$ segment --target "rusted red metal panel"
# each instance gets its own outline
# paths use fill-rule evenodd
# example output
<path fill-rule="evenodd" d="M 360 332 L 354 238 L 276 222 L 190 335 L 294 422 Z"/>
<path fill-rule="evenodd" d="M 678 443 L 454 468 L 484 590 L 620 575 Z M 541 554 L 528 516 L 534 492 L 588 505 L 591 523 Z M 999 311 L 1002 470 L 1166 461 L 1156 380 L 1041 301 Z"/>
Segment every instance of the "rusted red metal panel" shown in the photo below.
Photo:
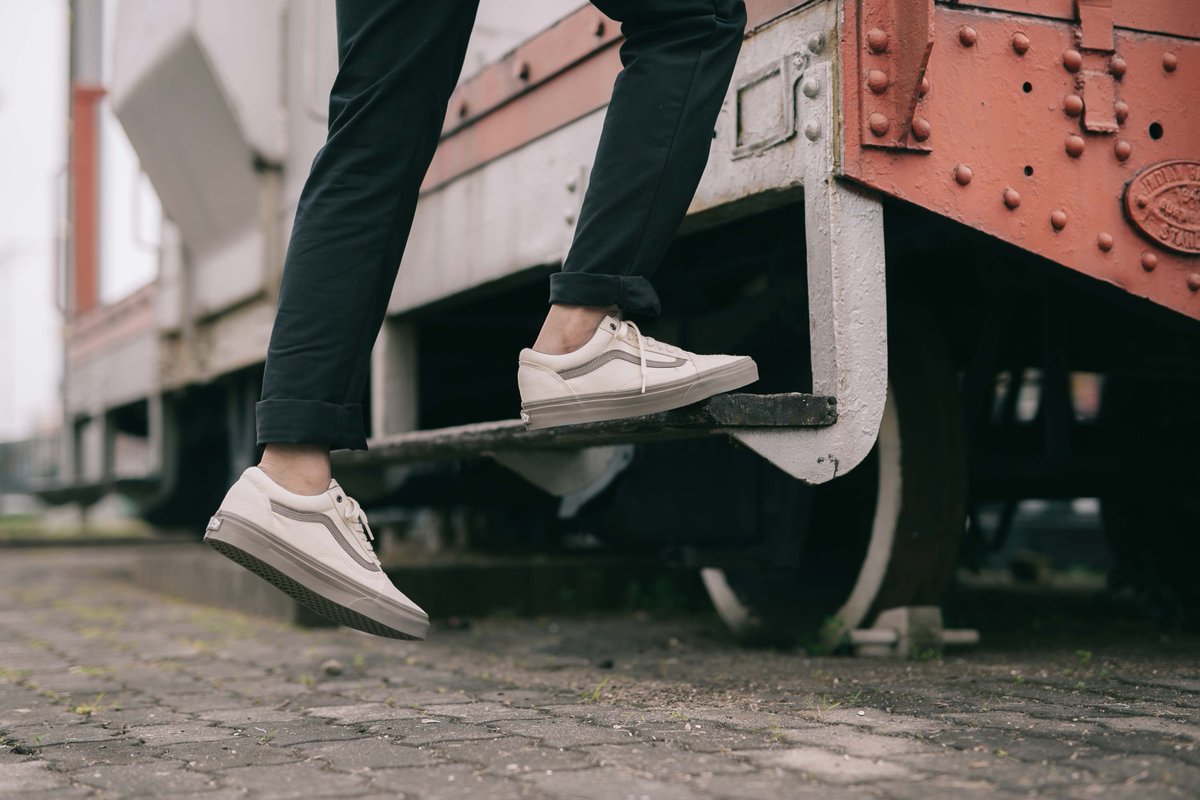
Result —
<path fill-rule="evenodd" d="M 608 104 L 613 82 L 621 67 L 617 48 L 621 40 L 618 24 L 588 5 L 533 38 L 459 86 L 451 98 L 443 128 L 443 138 L 421 189 L 428 192 L 479 166 L 501 156 Z M 809 3 L 814 0 L 746 0 L 749 30 Z"/>
<path fill-rule="evenodd" d="M 1179 37 L 1200 38 L 1200 5 L 1194 0 L 1113 0 L 1114 24 L 1118 27 Z M 970 7 L 1040 16 L 1068 21 L 1077 19 L 1077 0 L 959 0 L 955 3 L 951 0 L 951 4 L 960 7 Z"/>
<path fill-rule="evenodd" d="M 934 43 L 926 72 L 926 89 L 911 120 L 891 119 L 889 129 L 911 127 L 923 132 L 927 153 L 887 144 L 862 117 L 871 93 L 870 70 L 880 68 L 860 12 L 865 7 L 913 0 L 847 0 L 841 46 L 843 59 L 844 174 L 882 192 L 912 202 L 1191 317 L 1200 319 L 1200 108 L 1192 100 L 1200 96 L 1200 42 L 1183 37 L 1170 38 L 1114 27 L 1107 49 L 1103 21 L 1084 17 L 1090 31 L 1062 20 L 936 5 L 933 20 Z M 1126 1 L 1111 4 L 1117 19 Z M 1050 5 L 1012 0 L 1011 6 Z"/>
<path fill-rule="evenodd" d="M 84 312 L 96 305 L 99 296 L 98 255 L 98 105 L 106 94 L 103 87 L 75 83 L 72 87 L 71 102 L 72 131 L 70 141 L 71 218 L 72 228 L 72 294 L 69 307 L 74 314 Z"/>

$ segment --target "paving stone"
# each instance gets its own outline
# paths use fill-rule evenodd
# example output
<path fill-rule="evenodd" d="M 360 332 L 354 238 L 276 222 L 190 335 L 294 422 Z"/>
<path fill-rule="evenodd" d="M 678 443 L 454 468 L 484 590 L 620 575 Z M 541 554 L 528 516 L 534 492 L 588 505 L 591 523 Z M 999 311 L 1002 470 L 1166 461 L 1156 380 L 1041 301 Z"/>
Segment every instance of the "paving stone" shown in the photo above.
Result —
<path fill-rule="evenodd" d="M 631 738 L 631 732 L 580 722 L 571 718 L 557 717 L 546 717 L 541 719 L 519 720 L 505 720 L 494 723 L 494 727 L 506 733 L 531 737 L 562 747 L 571 747 L 594 744 L 617 743 L 628 743 Z"/>
<path fill-rule="evenodd" d="M 686 783 L 666 783 L 631 775 L 614 767 L 603 767 L 586 770 L 532 773 L 522 777 L 552 796 L 582 800 L 612 800 L 616 798 L 631 798 L 653 800 L 696 800 L 697 788 Z"/>
<path fill-rule="evenodd" d="M 602 766 L 614 766 L 662 779 L 678 779 L 717 773 L 741 773 L 752 771 L 756 768 L 740 754 L 688 751 L 661 742 L 639 742 L 634 744 L 589 746 L 580 749 L 591 756 Z"/>
<path fill-rule="evenodd" d="M 248 708 L 242 708 L 222 709 L 202 712 L 195 714 L 199 719 L 211 722 L 216 722 L 228 727 L 243 728 L 256 726 L 260 727 L 268 723 L 291 722 L 302 720 L 303 716 L 296 712 L 284 709 L 252 706 Z"/>
<path fill-rule="evenodd" d="M 862 729 L 841 725 L 820 725 L 798 729 L 780 729 L 775 735 L 788 743 L 808 745 L 864 758 L 881 758 L 900 753 L 937 752 L 937 746 L 926 742 L 905 737 L 880 735 Z"/>
<path fill-rule="evenodd" d="M 267 742 L 261 742 L 249 736 L 240 736 L 227 741 L 193 742 L 169 745 L 159 749 L 164 758 L 183 761 L 191 769 L 201 772 L 214 772 L 231 767 L 283 764 L 303 760 L 302 752 L 289 747 L 279 747 Z"/>
<path fill-rule="evenodd" d="M 62 744 L 40 748 L 38 756 L 53 764 L 57 770 L 70 771 L 96 765 L 118 765 L 147 762 L 162 756 L 162 750 L 142 745 L 139 740 L 126 737 L 120 737 L 101 742 L 87 742 Z"/>
<path fill-rule="evenodd" d="M 481 701 L 477 702 L 435 705 L 429 707 L 430 714 L 448 717 L 470 723 L 485 723 L 499 720 L 522 719 L 537 719 L 546 716 L 537 709 L 519 707 L 488 702 Z"/>
<path fill-rule="evenodd" d="M 327 719 L 336 724 L 345 725 L 386 720 L 418 719 L 427 716 L 420 711 L 406 707 L 381 703 L 361 703 L 352 705 L 326 706 L 307 709 L 306 714 L 311 717 Z"/>
<path fill-rule="evenodd" d="M 389 797 L 416 797 L 422 800 L 529 800 L 550 798 L 536 786 L 513 779 L 502 778 L 483 774 L 468 765 L 451 765 L 434 770 L 418 768 L 382 770 L 370 773 L 371 787 Z M 566 800 L 570 795 L 561 795 L 562 800 Z"/>
<path fill-rule="evenodd" d="M 147 725 L 131 727 L 125 730 L 126 735 L 141 740 L 147 745 L 154 746 L 174 744 L 186 742 L 221 741 L 230 739 L 235 732 L 229 728 L 219 727 L 207 722 L 188 722 L 184 723 L 170 723 L 158 725 Z"/>
<path fill-rule="evenodd" d="M 297 745 L 293 749 L 308 758 L 317 758 L 327 762 L 332 769 L 349 772 L 367 769 L 372 770 L 403 767 L 432 766 L 445 760 L 441 755 L 428 747 L 405 746 L 381 737 L 365 739 L 360 738 L 346 741 L 313 743 Z"/>
<path fill-rule="evenodd" d="M 220 710 L 245 708 L 249 705 L 245 697 L 234 693 L 216 689 L 209 689 L 204 691 L 196 692 L 192 691 L 170 694 L 161 698 L 162 705 L 179 712 L 189 714 Z"/>
<path fill-rule="evenodd" d="M 69 786 L 68 780 L 61 774 L 51 771 L 47 762 L 38 760 L 0 764 L 0 792 L 9 793 L 54 789 Z"/>
<path fill-rule="evenodd" d="M 864 758 L 837 753 L 817 747 L 801 747 L 782 750 L 758 751 L 748 751 L 741 755 L 762 766 L 777 767 L 800 771 L 820 780 L 842 784 L 863 783 L 886 779 L 893 779 L 913 777 L 912 771 L 905 766 L 877 759 Z"/>
<path fill-rule="evenodd" d="M 19 742 L 27 747 L 35 748 L 68 743 L 108 741 L 120 734 L 116 731 L 107 730 L 96 724 L 76 722 L 72 724 L 34 725 L 26 726 L 13 726 L 4 730 L 5 738 Z"/>
<path fill-rule="evenodd" d="M 406 745 L 424 745 L 436 742 L 494 738 L 504 735 L 499 731 L 485 725 L 470 725 L 426 718 L 382 721 L 369 724 L 367 729 L 370 734 L 389 736 Z"/>
<path fill-rule="evenodd" d="M 122 797 L 146 794 L 162 797 L 170 797 L 184 791 L 203 791 L 217 786 L 215 779 L 210 776 L 187 770 L 183 762 L 161 760 L 146 764 L 141 764 L 91 767 L 70 773 L 70 778 L 79 783 L 113 792 Z"/>
<path fill-rule="evenodd" d="M 318 763 L 309 762 L 266 766 L 260 765 L 225 769 L 220 774 L 221 784 L 227 787 L 245 790 L 253 797 L 263 800 L 272 800 L 276 798 L 301 798 L 335 796 L 351 796 L 364 794 L 368 786 L 368 780 L 364 776 L 342 773 L 325 768 Z"/>
<path fill-rule="evenodd" d="M 335 741 L 364 738 L 365 732 L 356 727 L 350 727 L 334 725 L 322 720 L 303 719 L 292 722 L 269 723 L 268 725 L 248 727 L 242 730 L 242 735 L 252 739 L 262 738 L 277 746 L 289 746 L 295 744 L 309 742 Z"/>
<path fill-rule="evenodd" d="M 483 772 L 497 775 L 510 776 L 536 771 L 574 769 L 597 765 L 598 758 L 583 751 L 554 746 L 546 746 L 529 739 L 514 736 L 472 741 L 451 741 L 435 743 L 426 747 L 452 763 L 473 763 Z"/>

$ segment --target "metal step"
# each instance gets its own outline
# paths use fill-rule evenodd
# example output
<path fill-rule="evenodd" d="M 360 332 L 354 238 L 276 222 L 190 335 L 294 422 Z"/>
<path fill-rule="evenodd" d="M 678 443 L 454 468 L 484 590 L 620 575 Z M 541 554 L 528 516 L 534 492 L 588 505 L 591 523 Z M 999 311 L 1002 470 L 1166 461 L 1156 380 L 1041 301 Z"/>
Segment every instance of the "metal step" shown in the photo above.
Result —
<path fill-rule="evenodd" d="M 337 453 L 338 466 L 430 461 L 478 457 L 499 452 L 566 450 L 586 447 L 722 435 L 737 429 L 827 427 L 837 420 L 836 398 L 793 393 L 759 395 L 741 393 L 720 395 L 679 409 L 638 417 L 528 431 L 520 420 L 489 422 L 412 432 L 371 439 L 368 450 Z"/>

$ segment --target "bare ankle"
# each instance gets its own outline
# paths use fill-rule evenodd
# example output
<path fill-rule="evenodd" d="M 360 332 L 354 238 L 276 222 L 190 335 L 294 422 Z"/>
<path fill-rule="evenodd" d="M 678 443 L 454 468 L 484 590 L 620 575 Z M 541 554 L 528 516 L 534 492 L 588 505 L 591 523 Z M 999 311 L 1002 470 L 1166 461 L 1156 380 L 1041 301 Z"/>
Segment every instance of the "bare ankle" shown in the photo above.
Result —
<path fill-rule="evenodd" d="M 538 337 L 533 346 L 534 351 L 550 355 L 563 355 L 577 350 L 588 342 L 595 333 L 597 328 L 606 316 L 618 314 L 616 306 L 604 307 L 553 304 L 550 309 Z"/>
<path fill-rule="evenodd" d="M 269 477 L 283 488 L 296 494 L 311 496 L 321 494 L 328 489 L 331 478 L 331 471 L 328 447 L 323 445 L 273 443 L 266 446 L 258 467 Z"/>

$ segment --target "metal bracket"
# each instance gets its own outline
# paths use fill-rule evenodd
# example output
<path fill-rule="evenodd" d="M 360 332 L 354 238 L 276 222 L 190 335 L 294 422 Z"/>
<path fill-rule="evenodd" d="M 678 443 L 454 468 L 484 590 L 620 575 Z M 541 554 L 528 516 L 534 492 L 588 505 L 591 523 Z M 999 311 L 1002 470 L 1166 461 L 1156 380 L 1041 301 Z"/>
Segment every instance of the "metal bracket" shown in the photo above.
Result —
<path fill-rule="evenodd" d="M 923 80 L 933 45 L 934 0 L 858 0 L 858 81 L 860 104 L 861 140 L 864 146 L 928 152 L 932 148 L 924 143 L 930 132 L 928 122 L 914 124 L 918 103 L 928 89 Z"/>
<path fill-rule="evenodd" d="M 981 639 L 976 629 L 943 629 L 941 609 L 935 606 L 913 606 L 895 608 L 881 612 L 872 628 L 852 630 L 848 636 L 857 656 L 874 657 L 892 657 L 902 659 L 917 657 L 928 651 L 940 652 L 949 647 L 969 647 L 977 645 Z"/>
<path fill-rule="evenodd" d="M 743 77 L 734 88 L 734 105 L 736 138 L 732 156 L 734 161 L 759 153 L 794 137 L 797 131 L 796 118 L 796 85 L 804 74 L 808 61 L 807 54 L 798 52 L 784 56 L 776 63 Z M 746 108 L 751 105 L 750 98 L 756 90 L 763 91 L 771 82 L 779 84 L 779 105 L 773 100 L 763 105 L 773 109 L 780 108 L 776 124 L 764 131 L 756 131 L 747 119 Z"/>
<path fill-rule="evenodd" d="M 1124 71 L 1123 62 L 1114 56 L 1103 69 L 1084 69 L 1079 73 L 1080 90 L 1083 101 L 1082 125 L 1085 130 L 1092 133 L 1106 134 L 1119 132 L 1119 125 L 1116 115 L 1116 81 Z M 1080 47 L 1102 56 L 1111 55 L 1114 51 L 1112 0 L 1076 0 L 1080 31 Z"/>

